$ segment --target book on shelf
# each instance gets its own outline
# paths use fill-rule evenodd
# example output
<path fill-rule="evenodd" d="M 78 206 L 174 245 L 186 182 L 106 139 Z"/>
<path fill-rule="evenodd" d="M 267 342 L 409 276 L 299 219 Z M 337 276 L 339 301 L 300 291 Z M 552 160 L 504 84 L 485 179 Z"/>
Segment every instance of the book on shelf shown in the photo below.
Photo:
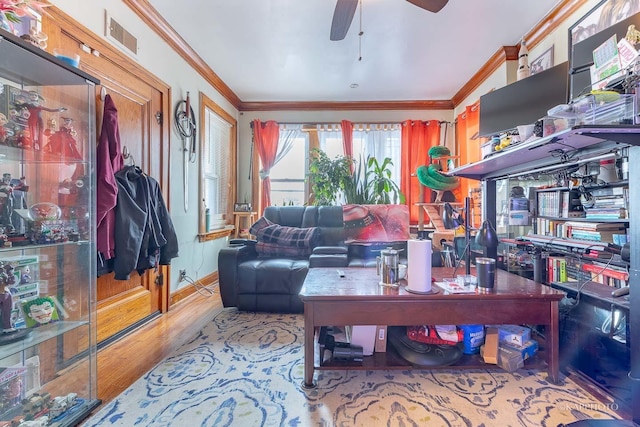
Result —
<path fill-rule="evenodd" d="M 593 198 L 600 197 L 623 196 L 625 191 L 628 188 L 620 186 L 621 187 L 614 187 L 592 188 L 588 188 L 587 190 Z"/>
<path fill-rule="evenodd" d="M 560 216 L 564 218 L 568 218 L 569 217 L 570 197 L 570 193 L 567 191 L 565 191 L 561 193 L 561 207 Z"/>
<path fill-rule="evenodd" d="M 593 200 L 593 208 L 609 208 L 622 207 L 626 207 L 625 199 L 621 196 L 606 196 L 602 197 L 595 197 Z"/>
<path fill-rule="evenodd" d="M 625 207 L 618 207 L 616 208 L 591 208 L 586 210 L 586 219 L 625 219 L 627 216 Z"/>
<path fill-rule="evenodd" d="M 565 225 L 575 228 L 589 230 L 595 230 L 618 229 L 622 227 L 621 224 L 623 222 L 604 222 L 572 221 L 566 221 Z"/>
<path fill-rule="evenodd" d="M 565 282 L 568 280 L 567 275 L 567 262 L 564 256 L 555 256 L 551 255 L 547 257 L 547 274 L 548 282 Z"/>
<path fill-rule="evenodd" d="M 571 227 L 568 233 L 568 237 L 577 239 L 597 241 L 600 242 L 614 242 L 614 235 L 625 234 L 626 230 L 625 228 L 621 228 L 614 230 L 607 230 L 597 231 L 581 229 Z"/>
<path fill-rule="evenodd" d="M 592 276 L 592 280 L 602 284 L 614 287 L 622 287 L 628 285 L 629 273 L 625 270 L 617 269 L 610 266 L 603 266 L 593 263 L 585 263 L 581 266 L 583 270 L 589 272 Z"/>

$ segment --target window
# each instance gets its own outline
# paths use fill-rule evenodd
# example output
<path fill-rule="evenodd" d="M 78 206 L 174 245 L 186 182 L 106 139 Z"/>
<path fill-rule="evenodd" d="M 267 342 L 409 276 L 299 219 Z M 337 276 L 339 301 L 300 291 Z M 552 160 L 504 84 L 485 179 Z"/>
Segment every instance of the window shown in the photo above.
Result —
<path fill-rule="evenodd" d="M 205 95 L 200 92 L 200 120 L 201 124 L 200 137 L 201 141 L 200 182 L 200 198 L 202 202 L 200 208 L 200 234 L 205 234 L 225 228 L 232 218 L 232 207 L 236 191 L 235 185 L 236 166 L 236 120 Z"/>
<path fill-rule="evenodd" d="M 310 192 L 305 179 L 308 169 L 310 151 L 315 147 L 321 148 L 331 159 L 344 154 L 342 139 L 342 132 L 338 125 L 309 125 L 281 124 L 278 151 L 278 161 L 272 168 L 270 173 L 271 185 L 271 200 L 273 205 L 304 205 L 310 199 Z M 356 161 L 372 156 L 381 162 L 387 157 L 391 158 L 393 163 L 392 172 L 392 178 L 400 187 L 401 171 L 401 129 L 399 124 L 354 124 L 353 137 L 353 155 Z"/>

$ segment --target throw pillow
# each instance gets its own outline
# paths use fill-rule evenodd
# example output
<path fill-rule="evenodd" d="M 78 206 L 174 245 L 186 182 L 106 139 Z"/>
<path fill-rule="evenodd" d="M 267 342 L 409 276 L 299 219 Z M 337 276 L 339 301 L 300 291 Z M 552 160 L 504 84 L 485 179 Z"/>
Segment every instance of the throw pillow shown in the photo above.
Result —
<path fill-rule="evenodd" d="M 345 243 L 397 242 L 410 239 L 409 226 L 409 209 L 407 205 L 343 205 L 343 217 L 345 237 Z"/>

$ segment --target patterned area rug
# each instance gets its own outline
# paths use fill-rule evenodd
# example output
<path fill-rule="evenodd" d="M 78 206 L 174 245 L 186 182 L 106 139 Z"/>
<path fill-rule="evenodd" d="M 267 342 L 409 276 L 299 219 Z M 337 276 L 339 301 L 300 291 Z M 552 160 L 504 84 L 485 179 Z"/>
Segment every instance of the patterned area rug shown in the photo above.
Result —
<path fill-rule="evenodd" d="M 546 372 L 521 370 L 514 373 L 481 370 L 471 371 L 317 371 L 318 388 L 308 392 L 301 388 L 303 376 L 303 317 L 299 315 L 240 313 L 233 309 L 226 309 L 217 314 L 211 323 L 164 361 L 150 371 L 86 422 L 82 426 L 173 426 L 390 426 L 554 426 L 586 418 L 601 419 L 617 418 L 609 405 L 602 404 L 568 378 L 559 386 L 546 382 Z"/>

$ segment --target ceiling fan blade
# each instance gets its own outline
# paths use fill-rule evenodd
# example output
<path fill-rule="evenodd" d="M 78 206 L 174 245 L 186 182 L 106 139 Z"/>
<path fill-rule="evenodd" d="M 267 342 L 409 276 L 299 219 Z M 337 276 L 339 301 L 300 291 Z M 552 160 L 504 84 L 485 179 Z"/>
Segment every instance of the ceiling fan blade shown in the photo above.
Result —
<path fill-rule="evenodd" d="M 337 41 L 344 39 L 347 33 L 352 21 L 358 4 L 358 0 L 337 0 L 337 2 L 333 17 L 330 35 L 330 40 Z"/>
<path fill-rule="evenodd" d="M 406 0 L 411 3 L 421 8 L 431 12 L 436 13 L 440 11 L 448 2 L 448 0 Z"/>

